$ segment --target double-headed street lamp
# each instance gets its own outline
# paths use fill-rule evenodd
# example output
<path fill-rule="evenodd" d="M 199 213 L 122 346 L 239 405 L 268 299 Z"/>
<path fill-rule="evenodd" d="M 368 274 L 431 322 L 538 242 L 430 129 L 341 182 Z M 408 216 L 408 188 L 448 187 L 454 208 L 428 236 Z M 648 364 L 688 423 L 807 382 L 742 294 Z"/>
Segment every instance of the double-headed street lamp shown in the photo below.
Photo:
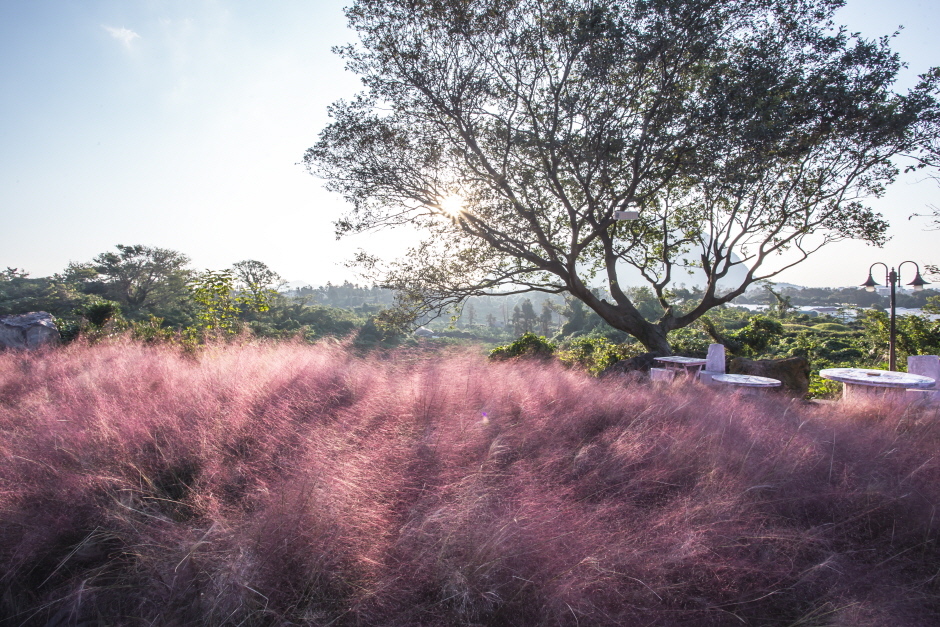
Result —
<path fill-rule="evenodd" d="M 874 292 L 879 284 L 872 278 L 872 270 L 875 265 L 881 265 L 885 267 L 886 273 L 886 284 L 890 286 L 890 328 L 889 351 L 889 370 L 896 371 L 896 351 L 895 347 L 896 329 L 896 285 L 900 285 L 900 268 L 907 263 L 915 264 L 916 272 L 914 280 L 908 284 L 916 291 L 921 291 L 928 282 L 923 279 L 920 273 L 918 263 L 911 261 L 905 261 L 897 266 L 898 272 L 893 267 L 889 269 L 887 265 L 881 262 L 876 262 L 870 266 L 868 279 L 862 284 L 868 292 Z"/>

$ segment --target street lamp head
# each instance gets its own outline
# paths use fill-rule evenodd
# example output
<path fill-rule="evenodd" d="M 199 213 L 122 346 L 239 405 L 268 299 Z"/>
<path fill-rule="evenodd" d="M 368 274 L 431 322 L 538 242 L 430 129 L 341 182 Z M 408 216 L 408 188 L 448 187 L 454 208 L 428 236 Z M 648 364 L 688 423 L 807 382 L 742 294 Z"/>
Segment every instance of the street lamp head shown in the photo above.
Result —
<path fill-rule="evenodd" d="M 869 292 L 874 292 L 876 287 L 876 286 L 880 285 L 876 282 L 875 282 L 870 272 L 868 279 L 861 285 Z"/>
<path fill-rule="evenodd" d="M 914 291 L 923 291 L 925 285 L 930 283 L 926 281 L 922 278 L 918 268 L 916 275 L 913 281 L 908 284 L 912 287 Z"/>

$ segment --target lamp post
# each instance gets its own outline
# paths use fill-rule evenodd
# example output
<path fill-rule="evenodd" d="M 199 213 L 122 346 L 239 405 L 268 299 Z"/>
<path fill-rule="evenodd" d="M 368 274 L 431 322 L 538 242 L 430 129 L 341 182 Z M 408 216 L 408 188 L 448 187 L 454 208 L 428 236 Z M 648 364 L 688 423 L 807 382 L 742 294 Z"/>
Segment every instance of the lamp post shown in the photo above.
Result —
<path fill-rule="evenodd" d="M 862 284 L 868 292 L 874 292 L 878 283 L 872 278 L 872 270 L 876 264 L 884 266 L 886 273 L 886 284 L 890 286 L 890 325 L 889 348 L 889 370 L 896 371 L 896 350 L 895 346 L 896 340 L 896 285 L 900 285 L 900 268 L 907 263 L 915 264 L 916 272 L 914 280 L 908 284 L 916 291 L 922 291 L 928 282 L 923 279 L 920 273 L 918 263 L 911 261 L 905 261 L 897 266 L 897 271 L 893 267 L 889 269 L 887 265 L 881 262 L 875 262 L 870 266 L 868 279 Z"/>

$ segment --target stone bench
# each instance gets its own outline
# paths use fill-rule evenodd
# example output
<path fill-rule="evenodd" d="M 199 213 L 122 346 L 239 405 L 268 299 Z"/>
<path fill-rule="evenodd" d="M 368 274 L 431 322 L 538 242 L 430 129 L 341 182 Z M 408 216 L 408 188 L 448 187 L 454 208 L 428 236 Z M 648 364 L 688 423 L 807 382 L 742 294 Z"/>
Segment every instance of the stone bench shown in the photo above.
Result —
<path fill-rule="evenodd" d="M 918 355 L 916 356 L 909 356 L 907 361 L 908 369 L 908 373 L 928 377 L 935 380 L 933 387 L 925 389 L 908 389 L 906 394 L 911 401 L 920 401 L 931 403 L 940 404 L 940 356 L 934 355 Z"/>
<path fill-rule="evenodd" d="M 699 380 L 706 385 L 714 385 L 713 376 L 726 373 L 726 366 L 725 347 L 721 344 L 714 343 L 709 345 L 705 368 L 699 372 Z"/>
<path fill-rule="evenodd" d="M 654 383 L 671 383 L 674 381 L 676 372 L 674 369 L 662 368 L 650 368 L 650 380 Z"/>

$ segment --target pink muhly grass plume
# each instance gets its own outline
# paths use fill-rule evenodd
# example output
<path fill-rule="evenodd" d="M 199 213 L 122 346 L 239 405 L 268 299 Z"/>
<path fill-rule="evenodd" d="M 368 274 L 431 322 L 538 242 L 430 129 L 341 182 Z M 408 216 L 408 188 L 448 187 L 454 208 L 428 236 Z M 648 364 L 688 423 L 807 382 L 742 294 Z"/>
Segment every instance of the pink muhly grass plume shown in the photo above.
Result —
<path fill-rule="evenodd" d="M 598 380 L 552 363 L 512 361 L 492 364 L 475 353 L 358 355 L 341 343 L 219 344 L 190 356 L 170 348 L 118 341 L 36 354 L 0 353 L 0 622 L 20 625 L 119 622 L 129 615 L 152 624 L 564 625 L 927 625 L 940 623 L 936 508 L 939 492 L 937 412 L 907 408 L 819 406 L 775 396 L 740 397 L 686 384 L 659 389 L 620 379 Z"/>

